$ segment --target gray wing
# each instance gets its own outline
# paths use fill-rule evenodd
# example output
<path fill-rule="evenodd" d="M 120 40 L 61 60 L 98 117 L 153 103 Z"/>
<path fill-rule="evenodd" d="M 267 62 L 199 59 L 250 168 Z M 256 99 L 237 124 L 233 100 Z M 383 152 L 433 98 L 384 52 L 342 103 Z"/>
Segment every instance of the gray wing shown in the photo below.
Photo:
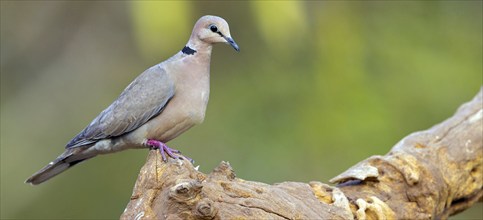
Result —
<path fill-rule="evenodd" d="M 118 136 L 134 130 L 144 124 L 156 115 L 160 114 L 168 102 L 174 96 L 174 82 L 170 79 L 165 70 L 158 65 L 156 65 L 147 70 L 137 77 L 121 94 L 110 106 L 103 111 L 82 131 L 67 144 L 65 148 L 71 148 L 94 143 L 102 139 Z"/>

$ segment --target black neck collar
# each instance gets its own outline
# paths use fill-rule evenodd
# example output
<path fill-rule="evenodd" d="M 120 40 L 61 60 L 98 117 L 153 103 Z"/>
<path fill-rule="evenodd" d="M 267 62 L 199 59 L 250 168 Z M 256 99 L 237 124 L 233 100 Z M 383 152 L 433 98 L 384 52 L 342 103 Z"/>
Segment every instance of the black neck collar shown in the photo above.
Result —
<path fill-rule="evenodd" d="M 187 46 L 186 46 L 180 51 L 183 53 L 189 55 L 194 55 L 197 51 Z"/>

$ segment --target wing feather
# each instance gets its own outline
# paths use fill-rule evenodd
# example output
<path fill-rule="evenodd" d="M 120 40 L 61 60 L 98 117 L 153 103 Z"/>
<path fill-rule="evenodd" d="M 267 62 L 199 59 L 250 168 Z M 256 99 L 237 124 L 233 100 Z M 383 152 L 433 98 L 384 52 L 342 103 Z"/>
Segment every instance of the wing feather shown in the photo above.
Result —
<path fill-rule="evenodd" d="M 162 69 L 159 64 L 145 71 L 134 80 L 109 107 L 103 111 L 82 131 L 67 144 L 66 148 L 71 148 L 93 143 L 103 139 L 122 135 L 138 128 L 155 116 L 160 114 L 174 94 L 174 83 L 163 68 Z"/>

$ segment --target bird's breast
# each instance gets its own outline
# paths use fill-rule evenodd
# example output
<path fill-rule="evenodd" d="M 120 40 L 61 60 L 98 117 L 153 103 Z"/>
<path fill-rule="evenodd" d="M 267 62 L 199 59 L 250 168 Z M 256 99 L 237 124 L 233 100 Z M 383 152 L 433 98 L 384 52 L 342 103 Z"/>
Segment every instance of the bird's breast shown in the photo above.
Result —
<path fill-rule="evenodd" d="M 186 96 L 175 97 L 181 99 L 183 103 L 183 107 L 181 111 L 184 112 L 180 116 L 182 117 L 181 120 L 185 120 L 188 122 L 193 123 L 193 125 L 202 123 L 205 117 L 207 106 L 209 98 L 209 89 L 201 89 L 198 91 L 194 91 L 190 94 L 186 94 Z"/>
<path fill-rule="evenodd" d="M 175 95 L 162 112 L 162 113 L 149 121 L 146 125 L 146 139 L 154 139 L 166 142 L 171 140 L 195 125 L 202 123 L 205 117 L 206 103 L 201 101 L 201 97 L 196 100 L 191 96 L 187 97 L 177 96 Z"/>
<path fill-rule="evenodd" d="M 160 114 L 148 122 L 147 134 L 147 138 L 155 139 L 166 142 L 176 137 L 195 125 L 203 122 L 204 120 L 209 98 L 209 75 L 203 76 L 186 76 L 178 80 L 182 80 L 181 83 L 177 83 L 175 93 L 174 95 Z"/>

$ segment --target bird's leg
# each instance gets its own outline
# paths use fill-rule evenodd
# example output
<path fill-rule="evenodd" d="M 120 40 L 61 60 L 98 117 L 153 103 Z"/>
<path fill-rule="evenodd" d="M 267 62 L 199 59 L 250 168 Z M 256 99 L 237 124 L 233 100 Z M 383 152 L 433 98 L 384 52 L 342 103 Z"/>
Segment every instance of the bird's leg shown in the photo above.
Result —
<path fill-rule="evenodd" d="M 179 157 L 173 153 L 181 153 L 178 150 L 169 148 L 166 144 L 162 142 L 157 140 L 149 139 L 146 143 L 147 145 L 159 150 L 162 156 L 163 161 L 167 161 L 166 154 L 170 157 L 175 158 L 173 159 L 178 159 Z"/>
<path fill-rule="evenodd" d="M 166 154 L 170 157 L 174 159 L 183 159 L 184 156 L 187 159 L 193 163 L 194 161 L 190 158 L 182 155 L 183 157 L 178 157 L 180 156 L 175 155 L 175 153 L 181 154 L 182 153 L 178 150 L 170 148 L 164 143 L 160 141 L 152 139 L 148 139 L 146 143 L 149 146 L 159 150 L 161 154 L 163 161 L 167 161 Z"/>

